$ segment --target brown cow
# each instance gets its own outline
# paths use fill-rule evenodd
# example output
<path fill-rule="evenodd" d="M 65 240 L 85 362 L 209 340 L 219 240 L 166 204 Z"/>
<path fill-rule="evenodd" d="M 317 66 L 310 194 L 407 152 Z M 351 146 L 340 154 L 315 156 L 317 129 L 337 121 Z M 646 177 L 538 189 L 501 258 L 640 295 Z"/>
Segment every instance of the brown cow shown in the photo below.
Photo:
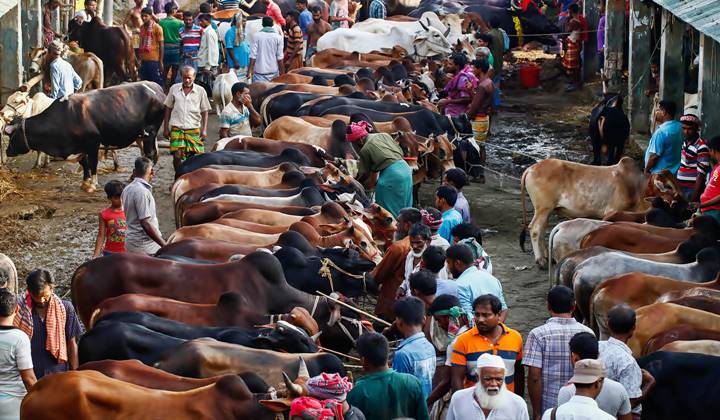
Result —
<path fill-rule="evenodd" d="M 104 87 L 104 71 L 103 62 L 94 54 L 90 52 L 76 53 L 69 51 L 65 45 L 65 50 L 62 54 L 64 59 L 71 65 L 82 81 L 82 85 L 76 92 L 84 92 L 91 89 L 99 89 Z M 33 74 L 41 72 L 45 73 L 49 81 L 50 73 L 48 70 L 50 63 L 47 63 L 47 48 L 33 48 L 30 52 L 30 70 Z"/>
<path fill-rule="evenodd" d="M 650 305 L 639 308 L 636 312 L 636 327 L 633 335 L 629 340 L 627 344 L 631 349 L 635 357 L 640 357 L 643 349 L 648 340 L 656 334 L 682 324 L 688 325 L 695 328 L 708 330 L 716 332 L 720 332 L 720 315 L 671 303 L 655 303 Z"/>
<path fill-rule="evenodd" d="M 212 222 L 212 223 L 226 226 L 256 233 L 273 235 L 282 233 L 288 230 L 289 226 L 275 226 L 251 222 L 248 221 L 230 218 L 221 218 Z"/>
<path fill-rule="evenodd" d="M 220 240 L 200 238 L 192 238 L 168 244 L 158 250 L 155 256 L 182 256 L 195 259 L 225 263 L 229 261 L 234 257 L 239 258 L 256 251 L 261 248 L 254 246 L 246 246 L 232 242 Z"/>
<path fill-rule="evenodd" d="M 379 54 L 367 53 L 347 52 L 332 48 L 317 52 L 311 57 L 311 63 L 313 67 L 325 69 L 336 69 L 350 67 L 359 67 L 376 69 L 383 66 L 388 66 L 393 58 Z"/>
<path fill-rule="evenodd" d="M 179 419 L 191 417 L 195 419 L 275 419 L 275 414 L 257 403 L 249 389 L 242 379 L 235 375 L 227 375 L 211 385 L 182 392 L 173 392 L 146 388 L 108 377 L 96 371 L 72 371 L 54 375 L 48 375 L 34 385 L 23 400 L 20 412 L 22 418 L 31 419 L 66 419 L 71 412 L 74 419 L 174 418 Z"/>
<path fill-rule="evenodd" d="M 657 334 L 648 340 L 643 349 L 642 355 L 649 354 L 659 350 L 668 344 L 677 341 L 711 340 L 720 341 L 720 332 L 703 329 L 699 329 L 693 326 L 682 324 Z"/>
<path fill-rule="evenodd" d="M 345 221 L 349 221 L 349 216 L 342 206 L 335 202 L 327 202 L 320 208 L 320 212 L 314 215 L 308 216 L 297 216 L 268 210 L 258 209 L 244 209 L 228 213 L 224 215 L 219 219 L 228 218 L 242 220 L 249 222 L 258 223 L 274 226 L 289 226 L 298 221 L 303 221 L 316 227 L 323 224 L 336 224 Z"/>
<path fill-rule="evenodd" d="M 659 351 L 681 352 L 686 353 L 699 353 L 714 356 L 720 356 L 720 341 L 716 340 L 695 340 L 693 341 L 675 341 L 662 347 Z"/>
<path fill-rule="evenodd" d="M 242 202 L 232 201 L 215 200 L 213 201 L 197 203 L 189 207 L 183 214 L 180 226 L 188 226 L 211 222 L 223 216 L 224 214 L 243 209 L 261 209 L 293 215 L 305 216 L 315 214 L 318 212 L 310 208 L 295 206 L 276 206 Z"/>
<path fill-rule="evenodd" d="M 529 228 L 536 264 L 542 268 L 546 267 L 547 251 L 543 238 L 549 216 L 554 212 L 566 217 L 575 218 L 579 217 L 602 218 L 605 214 L 617 210 L 627 210 L 636 211 L 646 209 L 648 205 L 643 199 L 643 195 L 645 180 L 642 173 L 632 159 L 625 157 L 616 165 L 604 167 L 588 165 L 554 159 L 546 159 L 529 167 L 523 174 L 521 181 L 521 194 L 524 225 L 520 237 L 520 244 L 523 249 L 527 231 Z M 534 215 L 529 227 L 526 223 L 525 188 L 534 207 Z"/>

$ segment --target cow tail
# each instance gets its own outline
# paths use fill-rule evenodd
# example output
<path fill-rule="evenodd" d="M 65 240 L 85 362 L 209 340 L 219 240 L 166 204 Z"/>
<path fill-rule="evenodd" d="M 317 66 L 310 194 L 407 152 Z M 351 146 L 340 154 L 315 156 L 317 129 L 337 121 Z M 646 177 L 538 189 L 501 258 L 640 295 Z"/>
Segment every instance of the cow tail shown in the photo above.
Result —
<path fill-rule="evenodd" d="M 557 233 L 559 224 L 554 226 L 550 233 L 549 237 L 548 246 L 548 271 L 550 287 L 554 287 L 553 280 L 552 262 L 553 258 L 553 247 L 554 237 Z"/>
<path fill-rule="evenodd" d="M 525 196 L 525 179 L 527 174 L 527 170 L 523 172 L 520 184 L 520 191 L 522 211 L 523 224 L 523 228 L 519 236 L 519 244 L 522 251 L 525 252 L 525 243 L 528 231 L 527 226 L 528 226 L 527 221 L 526 209 Z"/>
<path fill-rule="evenodd" d="M 98 67 L 99 71 L 98 80 L 98 85 L 99 83 L 98 89 L 102 89 L 104 86 L 104 65 L 102 61 L 97 56 L 93 56 L 93 59 Z"/>
<path fill-rule="evenodd" d="M 599 325 L 596 318 L 594 314 L 594 297 L 598 291 L 602 284 L 595 288 L 595 289 L 591 295 L 589 300 L 588 317 L 588 326 L 595 332 L 595 336 L 599 338 Z"/>
<path fill-rule="evenodd" d="M 97 308 L 95 309 L 94 309 L 90 317 L 90 319 L 88 325 L 88 330 L 93 328 L 101 312 L 101 308 Z"/>

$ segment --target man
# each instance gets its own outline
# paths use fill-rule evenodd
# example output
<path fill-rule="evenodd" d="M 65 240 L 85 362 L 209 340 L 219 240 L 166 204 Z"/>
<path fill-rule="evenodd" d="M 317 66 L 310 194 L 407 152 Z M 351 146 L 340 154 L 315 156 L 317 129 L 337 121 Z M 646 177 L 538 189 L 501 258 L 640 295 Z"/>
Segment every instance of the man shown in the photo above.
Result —
<path fill-rule="evenodd" d="M 312 6 L 311 9 L 313 21 L 308 28 L 308 41 L 305 58 L 306 62 L 309 63 L 311 57 L 315 54 L 317 46 L 317 41 L 326 33 L 332 30 L 331 26 L 327 21 L 322 19 L 322 12 L 319 6 Z"/>
<path fill-rule="evenodd" d="M 383 335 L 373 332 L 366 332 L 359 337 L 356 344 L 357 350 L 365 375 L 356 381 L 354 387 L 348 394 L 347 401 L 351 405 L 359 408 L 368 419 L 391 419 L 403 417 L 421 420 L 429 420 L 425 397 L 420 381 L 412 375 L 397 372 L 387 367 L 389 348 L 387 340 Z"/>
<path fill-rule="evenodd" d="M 430 228 L 431 236 L 431 240 L 430 245 L 439 247 L 445 250 L 450 246 L 449 242 L 438 234 L 439 229 L 442 224 L 442 213 L 437 209 L 433 207 L 428 207 L 420 211 L 422 212 L 423 218 L 423 224 Z"/>
<path fill-rule="evenodd" d="M 430 246 L 423 252 L 422 256 L 421 267 L 434 275 L 436 280 L 437 295 L 448 294 L 457 297 L 457 285 L 455 280 L 448 278 L 446 263 L 446 257 L 445 252 L 441 247 L 435 246 Z"/>
<path fill-rule="evenodd" d="M 446 260 L 448 269 L 455 279 L 457 287 L 457 293 L 463 309 L 468 314 L 472 313 L 473 308 L 472 302 L 480 296 L 487 294 L 491 294 L 497 297 L 501 303 L 501 312 L 500 317 L 503 323 L 507 316 L 507 305 L 505 301 L 502 286 L 498 279 L 488 272 L 484 270 L 480 270 L 474 265 L 475 259 L 470 247 L 464 244 L 458 244 L 450 247 L 446 252 Z"/>
<path fill-rule="evenodd" d="M 597 0 L 598 13 L 599 17 L 597 30 L 596 37 L 596 41 L 598 61 L 598 66 L 599 74 L 603 75 L 604 61 L 605 33 L 606 25 L 606 17 L 605 10 L 606 0 Z"/>
<path fill-rule="evenodd" d="M 211 16 L 208 14 L 201 14 L 198 18 L 199 24 L 203 31 L 201 38 L 200 46 L 198 52 L 198 66 L 200 73 L 202 83 L 206 89 L 206 93 L 209 97 L 212 93 L 213 77 L 219 64 L 218 34 L 211 26 Z"/>
<path fill-rule="evenodd" d="M 192 67 L 186 66 L 181 69 L 182 83 L 175 84 L 170 89 L 165 101 L 164 130 L 164 137 L 170 139 L 170 151 L 173 155 L 173 165 L 176 170 L 186 158 L 197 154 L 204 153 L 204 141 L 207 137 L 207 131 L 208 113 L 211 108 L 208 99 L 205 89 L 195 83 L 195 71 Z"/>
<path fill-rule="evenodd" d="M 308 38 L 308 29 L 313 21 L 313 17 L 312 13 L 308 9 L 308 0 L 296 0 L 296 8 L 299 13 L 299 18 L 298 22 L 302 32 L 304 41 L 307 42 Z"/>
<path fill-rule="evenodd" d="M 523 340 L 519 332 L 506 326 L 501 320 L 500 314 L 502 308 L 500 299 L 490 293 L 478 297 L 473 301 L 472 310 L 475 326 L 458 337 L 454 343 L 450 360 L 452 364 L 451 383 L 453 392 L 473 386 L 478 382 L 477 361 L 482 354 L 489 353 L 500 356 L 508 368 L 504 373 L 504 380 L 509 390 L 521 396 L 524 392 L 524 370 L 522 363 Z"/>
<path fill-rule="evenodd" d="M 544 325 L 535 328 L 528 334 L 525 346 L 523 364 L 529 367 L 528 376 L 528 390 L 534 419 L 538 420 L 546 410 L 556 406 L 559 389 L 573 376 L 573 367 L 570 361 L 569 341 L 576 333 L 585 332 L 593 333 L 591 329 L 576 321 L 572 316 L 575 305 L 574 292 L 566 286 L 559 285 L 552 288 L 547 295 L 547 307 L 551 316 Z"/>
<path fill-rule="evenodd" d="M 283 27 L 286 26 L 286 21 L 283 17 L 280 7 L 272 0 L 261 0 L 261 3 L 265 5 L 266 9 L 265 15 L 271 18 L 275 24 Z"/>
<path fill-rule="evenodd" d="M 425 399 L 429 395 L 432 389 L 432 379 L 435 372 L 435 349 L 426 338 L 423 329 L 426 311 L 423 302 L 416 297 L 410 296 L 398 300 L 393 307 L 395 315 L 394 327 L 404 339 L 400 343 L 395 353 L 392 365 L 395 372 L 412 374 L 420 381 Z"/>
<path fill-rule="evenodd" d="M 140 63 L 139 74 L 141 79 L 155 82 L 162 87 L 164 87 L 164 80 L 162 75 L 165 75 L 164 66 L 162 60 L 164 57 L 164 34 L 161 26 L 153 21 L 153 10 L 148 7 L 143 9 L 141 13 L 142 25 L 140 29 L 140 45 L 138 49 Z"/>
<path fill-rule="evenodd" d="M 141 12 L 143 8 L 144 0 L 134 0 L 134 6 L 128 12 L 122 24 L 127 27 L 130 33 L 131 42 L 137 58 L 139 55 L 139 51 L 141 44 L 140 33 L 140 29 L 143 23 L 141 16 Z"/>
<path fill-rule="evenodd" d="M 676 112 L 676 103 L 666 100 L 661 100 L 658 105 L 658 109 L 655 115 L 656 121 L 660 124 L 652 136 L 645 155 L 645 174 L 658 173 L 667 168 L 674 176 L 679 170 L 682 145 L 683 144 L 682 127 L 680 123 L 674 119 Z"/>
<path fill-rule="evenodd" d="M 303 51 L 303 33 L 299 24 L 300 15 L 297 10 L 290 10 L 286 16 L 287 28 L 286 32 L 287 36 L 287 48 L 285 62 L 288 71 L 302 67 L 304 66 Z"/>
<path fill-rule="evenodd" d="M 624 386 L 630 399 L 633 409 L 633 415 L 639 418 L 641 411 L 641 402 L 648 394 L 655 382 L 653 377 L 646 371 L 641 369 L 633 356 L 631 350 L 626 343 L 632 336 L 635 329 L 636 315 L 634 309 L 625 304 L 619 304 L 610 309 L 607 314 L 610 337 L 607 341 L 599 342 L 600 360 L 605 364 L 607 371 L 607 377 L 616 381 Z"/>
<path fill-rule="evenodd" d="M 407 295 L 408 288 L 408 279 L 412 273 L 420 269 L 423 253 L 430 244 L 430 237 L 431 239 L 430 229 L 422 223 L 417 223 L 411 227 L 409 234 L 411 250 L 408 254 L 405 260 L 405 265 L 404 276 L 405 280 L 401 288 L 403 292 L 401 296 Z"/>
<path fill-rule="evenodd" d="M 469 63 L 466 55 L 461 53 L 455 53 L 445 64 L 445 71 L 454 75 L 452 79 L 447 83 L 443 91 L 446 96 L 438 102 L 438 108 L 446 115 L 453 116 L 457 116 L 466 112 L 471 102 L 472 95 L 476 88 L 477 80 Z"/>
<path fill-rule="evenodd" d="M 148 2 L 148 7 L 152 7 L 154 13 L 157 14 L 163 13 L 169 14 L 168 9 L 168 5 L 174 6 L 174 11 L 173 13 L 177 12 L 179 5 L 173 0 L 152 0 Z"/>
<path fill-rule="evenodd" d="M 619 420 L 632 420 L 630 399 L 623 385 L 609 378 L 604 378 L 601 391 L 595 399 L 599 408 Z M 577 334 L 571 339 L 569 344 L 571 355 L 571 363 L 573 366 L 580 360 L 590 359 L 594 360 L 598 359 L 599 354 L 598 345 L 598 341 L 594 335 L 586 332 L 582 332 Z M 561 405 L 569 401 L 576 393 L 575 384 L 569 383 L 562 387 L 559 393 L 557 405 Z"/>
<path fill-rule="evenodd" d="M 682 116 L 680 120 L 682 125 L 682 129 L 684 141 L 682 146 L 680 166 L 677 173 L 677 181 L 685 197 L 690 202 L 698 202 L 701 194 L 704 189 L 706 176 L 710 173 L 711 168 L 710 163 L 709 152 L 704 140 L 699 136 L 700 124 L 700 120 L 696 115 L 688 113 Z"/>
<path fill-rule="evenodd" d="M 459 168 L 453 168 L 446 171 L 443 177 L 442 181 L 444 185 L 448 185 L 454 187 L 457 191 L 457 198 L 454 207 L 461 215 L 463 222 L 467 223 L 471 222 L 470 206 L 462 191 L 465 186 L 469 185 L 467 175 L 463 169 Z"/>
<path fill-rule="evenodd" d="M 391 321 L 394 317 L 392 309 L 392 305 L 395 300 L 397 289 L 404 280 L 404 266 L 407 255 L 411 249 L 408 234 L 411 226 L 422 221 L 420 210 L 410 207 L 401 210 L 397 218 L 397 225 L 396 240 L 386 251 L 381 262 L 375 268 L 371 274 L 377 284 L 382 286 L 378 298 L 378 302 L 375 308 L 375 314 L 379 315 Z"/>
<path fill-rule="evenodd" d="M 705 189 L 700 198 L 700 202 L 698 209 L 701 214 L 711 216 L 720 222 L 720 164 L 717 164 L 713 169 L 708 181 Z M 720 163 L 720 135 L 710 139 L 707 143 L 710 157 Z"/>
<path fill-rule="evenodd" d="M 453 394 L 448 411 L 447 420 L 484 419 L 494 418 L 512 420 L 528 420 L 529 416 L 526 403 L 522 397 L 507 390 L 505 383 L 506 366 L 504 361 L 501 357 L 484 352 L 478 359 L 476 368 L 479 381 L 474 387 L 460 390 Z"/>
<path fill-rule="evenodd" d="M 491 51 L 494 59 L 493 65 L 494 73 L 493 81 L 495 84 L 497 90 L 499 90 L 499 85 L 502 75 L 504 52 L 504 37 L 500 27 L 501 25 L 497 17 L 492 17 L 490 21 L 490 29 L 487 33 L 490 37 L 490 41 L 488 47 Z"/>
<path fill-rule="evenodd" d="M 240 82 L 234 84 L 231 89 L 233 99 L 222 111 L 220 117 L 220 139 L 235 136 L 252 136 L 251 127 L 258 127 L 262 122 L 261 117 L 253 107 L 249 89 L 245 83 Z"/>
<path fill-rule="evenodd" d="M 28 335 L 30 339 L 32 362 L 35 376 L 38 380 L 49 374 L 78 369 L 78 351 L 77 338 L 81 335 L 82 330 L 72 303 L 66 300 L 62 300 L 53 292 L 54 284 L 51 274 L 46 270 L 39 269 L 31 272 L 26 279 L 26 292 L 18 296 L 17 303 L 17 311 L 13 324 Z"/>
<path fill-rule="evenodd" d="M 202 36 L 202 28 L 194 24 L 193 13 L 186 10 L 183 14 L 183 21 L 184 25 L 179 32 L 180 38 L 181 66 L 192 66 L 196 71 L 198 67 L 197 58 Z"/>
<path fill-rule="evenodd" d="M 42 7 L 43 25 L 43 46 L 49 47 L 55 38 L 62 39 L 62 34 L 55 32 L 53 22 L 53 14 L 55 10 L 57 10 L 60 5 L 59 0 L 50 0 Z"/>
<path fill-rule="evenodd" d="M 82 80 L 70 64 L 61 57 L 62 44 L 58 41 L 54 41 L 48 48 L 48 59 L 50 63 L 50 92 L 48 96 L 54 99 L 60 99 L 73 94 L 82 86 Z"/>
<path fill-rule="evenodd" d="M 272 18 L 266 16 L 262 18 L 263 29 L 259 32 L 255 34 L 250 52 L 250 62 L 248 72 L 248 78 L 255 82 L 269 82 L 280 74 L 284 73 L 283 56 L 283 37 L 273 30 L 274 23 Z"/>
<path fill-rule="evenodd" d="M 546 410 L 542 417 L 542 420 L 612 420 L 616 418 L 600 409 L 595 400 L 601 392 L 603 386 L 604 370 L 602 362 L 591 359 L 577 361 L 574 368 L 574 373 L 569 382 L 574 384 L 576 389 L 575 395 L 566 403 L 558 407 Z"/>
<path fill-rule="evenodd" d="M 144 157 L 138 157 L 135 161 L 133 174 L 134 179 L 123 191 L 121 197 L 126 217 L 127 227 L 125 242 L 126 252 L 143 253 L 149 255 L 155 254 L 159 248 L 166 244 L 159 229 L 155 203 L 150 182 L 154 175 L 153 162 Z"/>
<path fill-rule="evenodd" d="M 426 312 L 427 313 L 434 300 L 437 293 L 437 284 L 436 275 L 428 270 L 424 269 L 420 269 L 420 270 L 410 275 L 409 280 L 410 295 L 416 297 L 422 301 Z M 429 325 L 429 316 L 424 324 Z"/>
<path fill-rule="evenodd" d="M 231 24 L 230 29 L 225 32 L 224 39 L 224 43 L 226 50 L 226 58 L 228 69 L 235 72 L 239 80 L 247 80 L 247 74 L 249 62 L 250 47 L 244 35 L 243 13 L 239 11 L 233 18 Z"/>
<path fill-rule="evenodd" d="M 353 385 L 347 377 L 341 377 L 338 373 L 329 374 L 323 373 L 309 379 L 304 385 L 309 397 L 315 398 L 321 401 L 331 408 L 338 418 L 342 418 L 348 420 L 365 420 L 363 413 L 356 407 L 351 406 L 347 401 L 347 393 L 353 389 Z"/>
<path fill-rule="evenodd" d="M 2 398 L 0 405 L 0 417 L 4 419 L 19 419 L 21 403 L 28 390 L 35 384 L 37 380 L 33 370 L 33 366 L 30 340 L 26 334 L 14 327 L 14 320 L 16 316 L 17 302 L 17 297 L 6 289 L 1 289 L 0 294 L 0 370 L 2 374 L 2 382 L 0 386 L 0 394 Z"/>
<path fill-rule="evenodd" d="M 349 9 L 348 0 L 332 0 L 330 4 L 330 8 L 328 18 L 328 20 L 331 25 L 333 29 L 344 28 L 349 28 L 352 21 L 349 17 Z"/>
<path fill-rule="evenodd" d="M 475 60 L 473 63 L 474 73 L 478 80 L 477 87 L 473 95 L 473 99 L 466 114 L 471 123 L 474 140 L 479 144 L 479 155 L 480 167 L 478 173 L 478 180 L 481 184 L 485 182 L 484 171 L 484 167 L 486 159 L 486 153 L 484 142 L 488 140 L 490 129 L 490 116 L 493 110 L 493 100 L 495 93 L 495 88 L 493 83 L 488 74 L 490 67 L 489 62 L 482 60 Z"/>
<path fill-rule="evenodd" d="M 97 1 L 95 0 L 85 0 L 84 4 L 85 6 L 85 11 L 88 18 L 87 21 L 88 22 L 97 17 Z"/>
<path fill-rule="evenodd" d="M 442 223 L 438 231 L 439 235 L 449 242 L 452 240 L 451 231 L 453 227 L 463 222 L 462 216 L 454 207 L 457 201 L 457 191 L 454 187 L 447 185 L 442 185 L 437 188 L 435 200 L 436 208 L 442 212 Z"/>
<path fill-rule="evenodd" d="M 176 80 L 180 58 L 180 30 L 184 25 L 183 21 L 178 19 L 174 16 L 178 9 L 174 3 L 170 2 L 165 5 L 165 9 L 166 17 L 160 20 L 158 24 L 162 27 L 164 44 L 163 49 L 163 80 L 167 80 L 169 71 L 171 81 Z"/>
<path fill-rule="evenodd" d="M 385 5 L 384 0 L 372 0 L 369 7 L 368 16 L 369 18 L 380 19 L 385 19 L 387 15 L 387 10 Z"/>
<path fill-rule="evenodd" d="M 451 232 L 453 239 L 453 244 L 466 244 L 472 251 L 474 259 L 474 264 L 478 269 L 487 271 L 488 273 L 493 274 L 493 268 L 491 258 L 482 245 L 482 232 L 480 228 L 473 224 L 469 223 L 461 223 L 453 228 Z"/>

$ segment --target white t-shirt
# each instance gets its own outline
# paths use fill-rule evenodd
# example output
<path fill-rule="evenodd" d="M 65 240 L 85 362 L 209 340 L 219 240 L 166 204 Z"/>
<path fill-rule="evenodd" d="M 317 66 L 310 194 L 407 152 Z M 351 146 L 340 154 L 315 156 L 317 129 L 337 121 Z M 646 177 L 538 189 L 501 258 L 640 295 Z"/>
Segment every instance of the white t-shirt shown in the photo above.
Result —
<path fill-rule="evenodd" d="M 19 329 L 12 327 L 0 327 L 0 399 L 11 398 L 15 398 L 22 399 L 26 394 L 26 389 L 20 375 L 20 371 L 33 368 L 31 353 L 30 341 L 27 335 Z"/>
<path fill-rule="evenodd" d="M 622 384 L 608 378 L 604 378 L 603 382 L 603 386 L 600 393 L 595 400 L 599 408 L 609 414 L 616 417 L 620 415 L 624 415 L 631 412 L 631 404 L 627 392 Z M 570 400 L 575 394 L 575 388 L 574 384 L 567 384 L 560 389 L 558 396 L 558 405 L 561 405 Z"/>
<path fill-rule="evenodd" d="M 599 408 L 596 402 L 592 398 L 574 395 L 567 403 L 558 406 L 556 413 L 556 420 L 615 420 L 616 418 L 608 414 Z M 550 420 L 551 416 L 552 408 L 545 411 L 541 420 Z"/>
<path fill-rule="evenodd" d="M 283 37 L 275 32 L 266 32 L 260 31 L 254 35 L 254 37 L 250 52 L 250 58 L 255 60 L 254 72 L 263 75 L 277 73 L 279 70 L 277 61 L 283 59 Z"/>

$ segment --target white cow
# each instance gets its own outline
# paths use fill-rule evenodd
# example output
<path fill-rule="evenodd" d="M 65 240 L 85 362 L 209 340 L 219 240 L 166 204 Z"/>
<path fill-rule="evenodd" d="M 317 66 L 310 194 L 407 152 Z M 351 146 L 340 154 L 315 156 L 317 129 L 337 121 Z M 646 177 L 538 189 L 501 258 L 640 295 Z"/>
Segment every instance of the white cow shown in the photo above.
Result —
<path fill-rule="evenodd" d="M 437 29 L 420 24 L 421 29 L 415 32 L 398 27 L 393 27 L 386 33 L 381 34 L 368 32 L 356 29 L 350 29 L 340 28 L 325 34 L 318 40 L 317 47 L 318 51 L 333 48 L 348 52 L 367 53 L 385 48 L 391 49 L 395 46 L 400 46 L 409 52 L 411 56 L 425 57 L 429 56 L 447 54 L 451 52 L 451 46 L 444 34 Z"/>
<path fill-rule="evenodd" d="M 233 84 L 240 82 L 234 70 L 227 71 L 229 72 L 217 75 L 213 83 L 212 98 L 216 108 L 216 112 L 219 117 L 226 105 L 232 101 L 232 95 L 231 91 Z"/>

